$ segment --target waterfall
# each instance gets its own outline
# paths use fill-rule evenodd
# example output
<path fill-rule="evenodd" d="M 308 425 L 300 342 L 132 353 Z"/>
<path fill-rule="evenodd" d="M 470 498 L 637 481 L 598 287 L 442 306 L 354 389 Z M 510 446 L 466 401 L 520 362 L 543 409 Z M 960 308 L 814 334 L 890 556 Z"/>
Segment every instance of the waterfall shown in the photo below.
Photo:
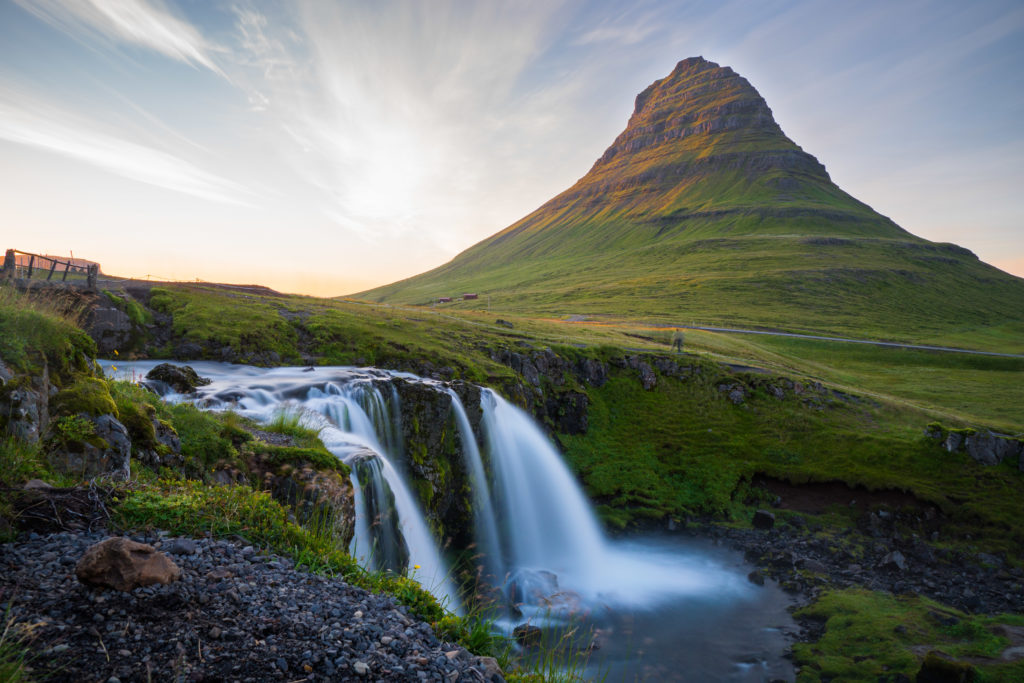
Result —
<path fill-rule="evenodd" d="M 585 572 L 588 565 L 602 553 L 603 538 L 597 521 L 579 486 L 552 444 L 529 416 L 493 392 L 486 389 L 482 395 L 484 429 L 495 475 L 501 516 L 507 528 L 511 565 L 522 569 Z"/>
<path fill-rule="evenodd" d="M 745 585 L 710 564 L 695 558 L 658 552 L 608 540 L 600 529 L 594 510 L 561 456 L 533 418 L 492 391 L 484 390 L 481 400 L 483 411 L 483 427 L 494 476 L 494 495 L 503 539 L 496 544 L 507 549 L 504 571 L 506 594 L 512 602 L 535 606 L 533 616 L 542 620 L 558 611 L 572 612 L 590 606 L 653 604 L 669 596 L 706 594 L 715 591 L 732 594 L 746 590 Z"/>
<path fill-rule="evenodd" d="M 372 570 L 388 570 L 402 575 L 408 570 L 409 548 L 400 527 L 400 518 L 394 494 L 384 475 L 380 459 L 369 450 L 365 456 L 357 456 L 349 460 L 356 494 L 355 507 L 361 514 L 356 515 L 359 522 L 350 552 L 357 557 L 366 552 L 365 565 Z"/>
<path fill-rule="evenodd" d="M 581 603 L 595 605 L 651 603 L 665 596 L 737 589 L 734 581 L 692 559 L 682 562 L 676 554 L 652 553 L 606 539 L 584 494 L 552 443 L 531 417 L 489 389 L 482 390 L 482 453 L 461 401 L 451 388 L 404 374 L 349 368 L 319 368 L 312 374 L 297 368 L 262 369 L 197 361 L 193 367 L 214 381 L 193 398 L 170 394 L 167 400 L 190 400 L 213 411 L 231 408 L 259 421 L 268 422 L 281 410 L 301 410 L 303 423 L 318 430 L 326 449 L 351 466 L 357 514 L 353 553 L 370 568 L 409 571 L 452 608 L 459 610 L 458 592 L 449 574 L 449 569 L 400 464 L 402 445 L 398 394 L 391 379 L 402 377 L 448 393 L 462 445 L 462 458 L 471 484 L 474 532 L 488 578 L 512 603 L 573 609 Z M 156 363 L 143 361 L 123 364 L 122 372 L 142 375 Z"/>
<path fill-rule="evenodd" d="M 213 410 L 231 409 L 260 422 L 269 422 L 282 411 L 299 411 L 301 424 L 319 431 L 320 439 L 331 453 L 350 466 L 355 495 L 356 527 L 351 551 L 368 569 L 408 573 L 439 598 L 451 611 L 461 611 L 459 594 L 451 578 L 449 566 L 441 555 L 438 541 L 432 536 L 416 497 L 395 465 L 402 453 L 401 426 L 398 417 L 399 395 L 392 383 L 386 397 L 380 389 L 388 375 L 379 371 L 347 368 L 318 368 L 313 375 L 298 368 L 262 369 L 198 361 L 192 365 L 213 382 L 200 390 L 197 398 L 173 394 L 167 386 L 151 385 L 172 401 L 191 400 L 203 408 Z M 123 363 L 121 372 L 129 376 L 144 375 L 156 363 L 140 361 Z"/>
<path fill-rule="evenodd" d="M 460 399 L 453 389 L 447 387 L 447 392 L 452 398 L 452 406 L 460 436 L 463 457 L 468 467 L 472 489 L 476 538 L 484 557 L 485 574 L 499 580 L 505 570 L 501 540 L 498 530 L 497 517 L 490 493 L 490 487 L 478 445 L 470 423 Z"/>
<path fill-rule="evenodd" d="M 702 680 L 745 681 L 792 677 L 792 670 L 762 662 L 767 647 L 778 653 L 785 645 L 778 628 L 747 606 L 771 607 L 768 586 L 753 588 L 745 578 L 748 568 L 721 555 L 722 550 L 685 548 L 681 539 L 606 539 L 583 491 L 542 428 L 527 414 L 490 390 L 481 391 L 481 429 L 476 433 L 456 392 L 444 384 L 399 373 L 336 367 L 266 369 L 196 361 L 192 367 L 214 382 L 191 397 L 171 393 L 168 386 L 150 385 L 169 401 L 190 401 L 207 410 L 235 410 L 260 422 L 269 422 L 282 410 L 298 412 L 304 425 L 318 430 L 326 449 L 351 466 L 357 520 L 351 553 L 368 569 L 410 573 L 452 610 L 460 611 L 458 594 L 436 539 L 431 533 L 402 463 L 402 428 L 395 379 L 421 382 L 451 396 L 451 411 L 461 444 L 461 462 L 470 485 L 471 526 L 492 591 L 482 590 L 477 595 L 504 595 L 507 609 L 497 604 L 495 625 L 509 634 L 524 620 L 588 649 L 593 635 L 602 645 L 597 658 L 610 667 L 584 673 L 610 679 L 669 678 L 683 670 Z M 156 361 L 118 362 L 117 378 L 144 376 Z M 780 616 L 787 620 L 785 597 L 775 588 Z M 725 634 L 740 622 L 746 624 L 732 642 Z"/>

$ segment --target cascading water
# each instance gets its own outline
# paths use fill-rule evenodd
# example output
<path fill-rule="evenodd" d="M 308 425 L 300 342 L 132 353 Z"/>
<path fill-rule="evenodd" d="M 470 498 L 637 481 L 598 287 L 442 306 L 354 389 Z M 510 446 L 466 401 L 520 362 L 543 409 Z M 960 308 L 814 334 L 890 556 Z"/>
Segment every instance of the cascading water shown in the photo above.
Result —
<path fill-rule="evenodd" d="M 394 495 L 383 474 L 380 460 L 372 452 L 363 457 L 357 456 L 350 461 L 354 480 L 358 484 L 353 488 L 358 498 L 355 502 L 356 509 L 360 511 L 356 535 L 353 540 L 352 553 L 357 556 L 365 553 L 367 569 L 376 570 L 388 570 L 402 575 L 408 571 L 409 550 L 400 526 L 400 520 Z"/>
<path fill-rule="evenodd" d="M 483 426 L 495 480 L 495 495 L 504 539 L 488 544 L 508 548 L 502 573 L 513 601 L 540 604 L 547 611 L 559 602 L 551 597 L 556 594 L 574 610 L 581 603 L 649 603 L 667 595 L 719 592 L 742 593 L 748 588 L 732 574 L 713 571 L 705 560 L 682 559 L 679 555 L 647 552 L 609 541 L 602 532 L 590 504 L 554 446 L 529 415 L 488 389 L 482 394 Z"/>
<path fill-rule="evenodd" d="M 470 422 L 459 397 L 452 389 L 448 388 L 447 392 L 452 398 L 452 409 L 455 415 L 462 445 L 462 454 L 467 466 L 472 484 L 475 532 L 483 554 L 483 562 L 488 576 L 500 576 L 505 567 L 496 513 L 490 493 L 490 488 L 483 462 Z"/>
<path fill-rule="evenodd" d="M 356 493 L 357 525 L 351 551 L 369 568 L 405 573 L 409 572 L 455 612 L 462 608 L 448 565 L 439 552 L 439 543 L 431 534 L 418 503 L 392 460 L 401 454 L 400 428 L 397 421 L 398 395 L 391 386 L 390 400 L 379 391 L 378 380 L 390 377 L 378 371 L 347 368 L 320 368 L 313 374 L 297 368 L 260 369 L 199 361 L 191 365 L 213 382 L 192 398 L 168 393 L 164 399 L 172 401 L 191 400 L 209 410 L 232 409 L 259 422 L 269 422 L 282 411 L 299 411 L 302 423 L 317 430 L 327 450 L 352 467 L 352 480 Z M 143 375 L 157 363 L 149 360 L 120 364 L 122 376 Z"/>
<path fill-rule="evenodd" d="M 765 629 L 759 618 L 785 620 L 786 599 L 777 589 L 756 591 L 742 577 L 747 571 L 713 549 L 685 550 L 678 541 L 611 541 L 604 536 L 587 499 L 555 448 L 528 415 L 489 390 L 482 391 L 482 453 L 459 396 L 448 387 L 403 374 L 347 368 L 317 368 L 315 374 L 296 368 L 261 369 L 197 361 L 192 367 L 214 382 L 200 390 L 199 397 L 166 396 L 167 400 L 190 400 L 213 410 L 230 408 L 264 423 L 283 410 L 302 410 L 304 424 L 319 429 L 321 439 L 330 451 L 353 467 L 357 514 L 353 552 L 369 567 L 400 571 L 419 564 L 413 575 L 456 611 L 460 605 L 447 566 L 402 473 L 395 466 L 402 447 L 397 393 L 391 380 L 398 376 L 428 384 L 448 393 L 462 445 L 463 463 L 471 483 L 475 535 L 490 580 L 514 605 L 498 623 L 509 629 L 524 618 L 536 624 L 558 624 L 584 616 L 595 632 L 625 636 L 626 644 L 606 642 L 606 676 L 676 678 L 681 667 L 689 667 L 695 680 L 753 681 L 792 676 L 788 663 L 777 658 L 769 662 L 765 651 L 780 652 L 785 644 L 777 629 Z M 664 645 L 657 662 L 640 664 L 632 638 Z M 122 375 L 144 375 L 156 362 L 122 364 Z M 675 644 L 690 641 L 701 643 L 687 650 Z M 759 599 L 762 612 L 749 609 Z M 730 635 L 741 629 L 740 644 Z M 686 614 L 700 615 L 693 624 Z"/>

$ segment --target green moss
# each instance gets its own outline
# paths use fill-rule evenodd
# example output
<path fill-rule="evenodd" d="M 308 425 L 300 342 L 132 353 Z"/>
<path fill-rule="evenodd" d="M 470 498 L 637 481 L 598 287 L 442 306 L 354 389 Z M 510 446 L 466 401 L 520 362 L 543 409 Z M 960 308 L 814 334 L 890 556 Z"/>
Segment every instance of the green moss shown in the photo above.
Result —
<path fill-rule="evenodd" d="M 153 320 L 152 314 L 144 307 L 140 303 L 129 296 L 120 296 L 108 290 L 104 290 L 103 294 L 120 310 L 124 311 L 133 324 L 140 327 L 151 324 Z"/>
<path fill-rule="evenodd" d="M 55 415 L 72 415 L 83 414 L 91 416 L 97 416 L 111 414 L 118 418 L 119 411 L 111 395 L 106 382 L 95 378 L 83 378 L 57 393 L 50 401 L 51 412 Z"/>
<path fill-rule="evenodd" d="M 205 473 L 216 463 L 228 462 L 244 467 L 238 456 L 238 451 L 232 439 L 232 434 L 218 418 L 209 413 L 203 412 L 189 404 L 177 404 L 170 407 L 171 422 L 180 437 L 182 453 L 191 464 L 192 469 Z"/>
<path fill-rule="evenodd" d="M 88 361 L 95 356 L 96 346 L 92 339 L 79 328 L 73 304 L 39 295 L 20 293 L 7 283 L 0 283 L 0 359 L 17 373 L 41 374 L 44 368 L 49 370 L 50 380 L 59 387 L 74 380 L 76 374 L 88 371 Z"/>
<path fill-rule="evenodd" d="M 346 476 L 350 473 L 350 468 L 322 446 L 318 447 L 300 447 L 278 446 L 267 444 L 258 443 L 254 445 L 254 452 L 270 464 L 275 466 L 290 465 L 297 466 L 308 465 L 320 470 L 332 470 Z"/>
<path fill-rule="evenodd" d="M 156 433 L 153 421 L 155 414 L 155 409 L 150 405 L 124 402 L 118 402 L 120 420 L 128 430 L 132 443 L 133 450 L 140 449 L 152 449 L 157 446 Z"/>
<path fill-rule="evenodd" d="M 243 360 L 250 359 L 256 363 L 264 354 L 275 353 L 285 362 L 298 360 L 300 355 L 296 346 L 297 332 L 273 305 L 256 297 L 226 292 L 215 288 L 181 287 L 155 288 L 151 291 L 150 306 L 155 310 L 172 315 L 172 330 L 180 338 L 196 342 L 216 350 L 228 346 Z"/>
<path fill-rule="evenodd" d="M 816 643 L 796 643 L 793 648 L 795 662 L 803 668 L 797 681 L 809 683 L 824 680 L 875 680 L 880 671 L 914 677 L 921 666 L 921 657 L 914 652 L 922 649 L 942 651 L 954 658 L 990 658 L 992 663 L 979 665 L 982 680 L 1009 681 L 1024 673 L 1024 661 L 1009 665 L 998 662 L 999 654 L 1010 644 L 1007 638 L 994 632 L 999 624 L 1016 625 L 1024 623 L 1022 615 L 968 615 L 925 598 L 913 596 L 897 596 L 860 589 L 826 591 L 817 602 L 798 611 L 795 616 L 824 621 L 826 631 Z"/>

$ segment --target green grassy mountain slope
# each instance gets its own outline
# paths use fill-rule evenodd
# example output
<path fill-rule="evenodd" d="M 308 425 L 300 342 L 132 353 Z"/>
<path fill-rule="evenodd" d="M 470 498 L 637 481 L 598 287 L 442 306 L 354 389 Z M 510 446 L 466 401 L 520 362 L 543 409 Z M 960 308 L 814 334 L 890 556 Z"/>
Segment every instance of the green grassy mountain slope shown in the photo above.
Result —
<path fill-rule="evenodd" d="M 764 100 L 743 77 L 701 58 L 690 58 L 640 94 L 626 129 L 579 182 L 513 225 L 474 246 L 435 270 L 355 296 L 377 301 L 421 304 L 470 291 L 489 296 L 491 309 L 543 315 L 612 315 L 683 323 L 693 321 L 910 339 L 1016 322 L 1024 333 L 1024 281 L 985 264 L 964 248 L 919 239 L 833 184 L 822 164 L 785 136 Z"/>

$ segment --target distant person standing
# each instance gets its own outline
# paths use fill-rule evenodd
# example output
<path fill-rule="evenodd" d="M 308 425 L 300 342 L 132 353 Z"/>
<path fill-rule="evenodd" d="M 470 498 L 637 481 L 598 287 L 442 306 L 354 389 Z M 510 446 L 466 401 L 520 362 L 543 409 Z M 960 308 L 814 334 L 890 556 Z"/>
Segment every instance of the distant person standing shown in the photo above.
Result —
<path fill-rule="evenodd" d="M 683 332 L 677 328 L 674 333 L 672 339 L 672 348 L 674 351 L 683 352 L 684 336 Z"/>

